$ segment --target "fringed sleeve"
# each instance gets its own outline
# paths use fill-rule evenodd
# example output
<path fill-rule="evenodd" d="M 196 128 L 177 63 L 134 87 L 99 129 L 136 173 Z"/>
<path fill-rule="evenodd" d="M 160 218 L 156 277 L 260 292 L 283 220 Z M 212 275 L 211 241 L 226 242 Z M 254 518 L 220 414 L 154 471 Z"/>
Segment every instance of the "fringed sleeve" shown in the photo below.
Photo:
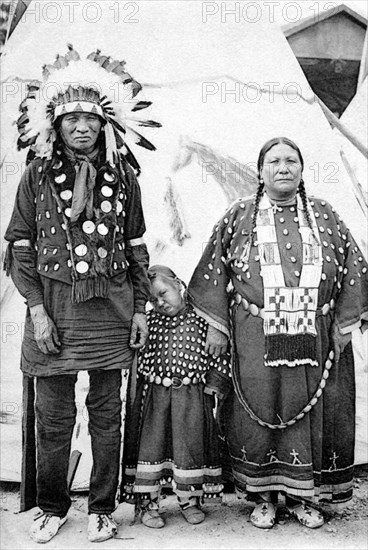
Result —
<path fill-rule="evenodd" d="M 5 260 L 5 267 L 7 274 L 10 274 L 15 285 L 22 296 L 27 300 L 28 306 L 32 306 L 43 303 L 43 288 L 40 277 L 37 272 L 37 253 L 34 246 L 36 240 L 35 201 L 35 195 L 33 187 L 34 173 L 36 168 L 35 163 L 31 163 L 27 168 L 21 179 L 17 193 L 11 219 L 5 234 L 5 240 L 9 242 Z M 21 243 L 27 240 L 29 244 L 17 246 L 13 243 Z"/>
<path fill-rule="evenodd" d="M 339 273 L 337 283 L 338 292 L 336 298 L 336 306 L 335 315 L 340 331 L 344 334 L 349 333 L 356 329 L 360 328 L 362 332 L 368 328 L 368 265 L 362 253 L 351 234 L 341 219 L 337 217 L 338 218 L 337 229 L 340 239 L 340 243 L 337 251 L 340 255 Z"/>
<path fill-rule="evenodd" d="M 188 290 L 188 299 L 198 314 L 201 316 L 212 326 L 223 332 L 229 336 L 230 332 L 229 327 L 229 309 L 227 288 L 230 281 L 230 277 L 227 266 L 228 253 L 230 246 L 233 234 L 236 228 L 237 219 L 236 215 L 238 210 L 236 203 L 226 213 L 214 228 L 206 247 L 189 283 Z"/>
<path fill-rule="evenodd" d="M 125 251 L 127 260 L 129 265 L 129 274 L 132 281 L 134 292 L 134 309 L 135 313 L 143 313 L 149 296 L 149 283 L 147 275 L 147 271 L 149 264 L 149 256 L 147 248 L 143 241 L 143 236 L 146 230 L 141 198 L 141 194 L 138 182 L 132 170 L 127 163 L 124 167 L 125 170 L 127 183 L 127 197 L 125 211 L 125 231 L 124 231 L 126 247 Z"/>

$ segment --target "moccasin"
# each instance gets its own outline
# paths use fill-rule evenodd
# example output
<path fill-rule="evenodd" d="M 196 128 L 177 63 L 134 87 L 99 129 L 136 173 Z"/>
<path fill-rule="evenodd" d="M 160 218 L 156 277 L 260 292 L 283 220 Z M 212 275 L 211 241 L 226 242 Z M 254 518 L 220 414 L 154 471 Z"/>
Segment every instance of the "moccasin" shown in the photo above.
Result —
<path fill-rule="evenodd" d="M 61 517 L 44 513 L 40 517 L 36 518 L 29 531 L 29 534 L 32 540 L 38 543 L 46 543 L 52 539 L 56 535 L 60 528 L 67 520 L 67 516 Z"/>
<path fill-rule="evenodd" d="M 321 513 L 317 510 L 309 506 L 304 503 L 298 505 L 293 507 L 288 507 L 288 511 L 304 526 L 312 529 L 320 527 L 324 524 L 324 519 Z"/>
<path fill-rule="evenodd" d="M 141 521 L 146 527 L 157 529 L 164 527 L 165 525 L 164 519 L 161 516 L 157 510 L 153 510 L 147 509 L 143 511 L 142 510 Z"/>
<path fill-rule="evenodd" d="M 181 506 L 181 511 L 184 517 L 188 523 L 193 524 L 198 524 L 203 522 L 205 518 L 205 516 L 204 512 L 200 509 L 198 505 L 192 505 L 182 508 Z"/>
<path fill-rule="evenodd" d="M 101 542 L 113 538 L 117 534 L 118 530 L 116 524 L 112 518 L 111 514 L 104 514 L 90 513 L 89 516 L 87 535 L 90 542 Z"/>
<path fill-rule="evenodd" d="M 276 508 L 272 503 L 268 502 L 263 502 L 257 505 L 256 505 L 250 517 L 250 520 L 253 525 L 259 528 L 268 529 L 272 528 L 275 523 L 276 515 Z"/>

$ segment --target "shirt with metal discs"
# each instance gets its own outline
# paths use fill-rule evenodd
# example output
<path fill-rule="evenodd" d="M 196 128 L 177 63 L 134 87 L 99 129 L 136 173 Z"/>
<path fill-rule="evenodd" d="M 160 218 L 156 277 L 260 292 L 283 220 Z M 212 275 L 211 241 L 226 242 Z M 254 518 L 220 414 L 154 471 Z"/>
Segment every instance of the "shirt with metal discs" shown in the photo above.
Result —
<path fill-rule="evenodd" d="M 221 498 L 223 488 L 218 433 L 213 411 L 214 401 L 212 390 L 221 396 L 225 395 L 231 386 L 229 353 L 216 358 L 205 351 L 208 323 L 188 305 L 183 312 L 173 317 L 165 316 L 153 311 L 148 312 L 149 339 L 138 360 L 138 374 L 134 399 L 128 391 L 124 450 L 121 501 L 133 503 L 140 498 L 149 498 L 158 493 L 162 485 L 170 485 L 179 498 L 200 497 L 211 503 Z"/>
<path fill-rule="evenodd" d="M 207 332 L 207 323 L 203 318 L 198 316 L 192 308 L 188 307 L 185 312 L 173 317 L 164 316 L 152 310 L 147 315 L 150 332 L 148 342 L 140 360 L 138 370 L 150 383 L 162 384 L 167 387 L 173 384 L 179 384 L 178 379 L 184 385 L 206 382 L 206 375 L 213 368 L 219 376 L 217 384 L 223 385 L 222 378 L 228 379 L 229 373 L 229 362 L 227 357 L 221 357 L 215 358 L 207 353 L 204 348 Z M 211 372 L 211 378 L 214 378 L 215 374 Z"/>
<path fill-rule="evenodd" d="M 145 306 L 149 293 L 149 284 L 146 273 L 149 259 L 147 249 L 141 238 L 146 233 L 139 185 L 132 169 L 122 157 L 119 170 L 106 163 L 101 152 L 96 157 L 83 161 L 92 164 L 96 173 L 89 214 L 87 208 L 81 212 L 76 220 L 72 221 L 73 199 L 77 192 L 78 157 L 71 158 L 65 148 L 60 148 L 51 163 L 37 157 L 28 165 L 20 181 L 12 216 L 4 238 L 9 242 L 5 264 L 20 294 L 26 299 L 27 310 L 20 367 L 24 373 L 34 376 L 73 374 L 81 370 L 130 368 L 133 356 L 129 341 L 131 319 L 135 312 L 145 312 Z M 60 354 L 43 354 L 34 339 L 34 329 L 29 308 L 42 303 L 55 324 L 61 344 Z M 17 246 L 24 241 L 28 246 Z"/>

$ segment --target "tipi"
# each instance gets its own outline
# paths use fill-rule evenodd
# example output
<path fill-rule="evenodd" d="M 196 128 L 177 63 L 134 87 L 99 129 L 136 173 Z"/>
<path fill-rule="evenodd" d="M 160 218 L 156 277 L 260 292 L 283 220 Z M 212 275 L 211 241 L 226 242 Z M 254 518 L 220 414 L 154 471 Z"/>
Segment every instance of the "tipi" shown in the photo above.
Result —
<path fill-rule="evenodd" d="M 104 2 L 100 2 L 101 11 L 93 26 L 86 13 L 72 24 L 60 3 L 60 20 L 51 22 L 44 17 L 35 26 L 30 16 L 18 25 L 5 48 L 2 75 L 6 99 L 2 106 L 4 113 L 3 126 L 2 232 L 8 221 L 25 154 L 15 151 L 16 129 L 13 125 L 26 81 L 39 76 L 41 64 L 53 61 L 52 55 L 64 52 L 68 41 L 83 55 L 98 47 L 106 55 L 119 59 L 124 55 L 128 70 L 143 86 L 143 94 L 153 103 L 151 118 L 162 122 L 162 129 L 151 130 L 150 137 L 158 149 L 154 152 L 135 151 L 141 166 L 140 182 L 148 229 L 146 239 L 153 263 L 168 263 L 184 280 L 188 280 L 201 254 L 212 227 L 230 202 L 237 196 L 250 194 L 254 188 L 255 163 L 259 149 L 266 140 L 277 135 L 286 135 L 298 143 L 305 158 L 305 179 L 308 192 L 325 197 L 336 207 L 355 235 L 361 234 L 367 220 L 358 205 L 331 130 L 285 38 L 277 26 L 262 21 L 262 13 L 257 21 L 240 12 L 238 18 L 222 12 L 222 3 L 186 1 L 151 2 L 135 2 L 137 13 L 113 12 Z M 21 374 L 18 367 L 24 304 L 7 280 L 3 285 L 4 305 L 2 323 L 7 335 L 2 347 L 3 401 L 9 403 L 8 422 L 5 426 L 1 479 L 20 479 L 20 456 Z M 90 462 L 86 450 L 74 481 L 76 488 L 85 487 L 88 482 Z M 79 396 L 81 432 L 86 425 L 83 410 L 85 380 L 81 377 Z M 80 436 L 75 448 L 88 449 L 88 436 L 83 443 Z M 15 459 L 8 461 L 13 451 Z"/>

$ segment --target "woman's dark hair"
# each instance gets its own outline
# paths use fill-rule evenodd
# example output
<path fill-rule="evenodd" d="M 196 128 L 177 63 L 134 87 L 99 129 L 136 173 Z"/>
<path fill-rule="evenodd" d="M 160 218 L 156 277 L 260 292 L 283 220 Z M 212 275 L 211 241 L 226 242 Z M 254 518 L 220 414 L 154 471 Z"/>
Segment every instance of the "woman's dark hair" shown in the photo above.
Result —
<path fill-rule="evenodd" d="M 304 159 L 298 146 L 293 141 L 286 137 L 277 137 L 269 140 L 264 144 L 260 151 L 257 163 L 258 175 L 259 182 L 255 197 L 254 210 L 252 217 L 251 240 L 251 247 L 254 242 L 254 236 L 260 200 L 263 194 L 264 184 L 261 175 L 265 156 L 270 149 L 276 145 L 281 144 L 287 145 L 297 152 L 303 172 L 304 166 Z M 300 180 L 297 192 L 299 192 L 303 206 L 303 212 L 308 225 L 313 234 L 313 228 L 312 223 L 307 206 L 307 198 L 303 179 Z"/>
<path fill-rule="evenodd" d="M 258 173 L 260 178 L 260 173 L 263 167 L 264 160 L 265 156 L 270 149 L 276 145 L 283 144 L 287 145 L 296 151 L 298 155 L 301 165 L 303 171 L 304 167 L 304 161 L 303 157 L 299 148 L 293 141 L 286 137 L 277 137 L 269 140 L 264 144 L 259 154 L 257 165 Z"/>

